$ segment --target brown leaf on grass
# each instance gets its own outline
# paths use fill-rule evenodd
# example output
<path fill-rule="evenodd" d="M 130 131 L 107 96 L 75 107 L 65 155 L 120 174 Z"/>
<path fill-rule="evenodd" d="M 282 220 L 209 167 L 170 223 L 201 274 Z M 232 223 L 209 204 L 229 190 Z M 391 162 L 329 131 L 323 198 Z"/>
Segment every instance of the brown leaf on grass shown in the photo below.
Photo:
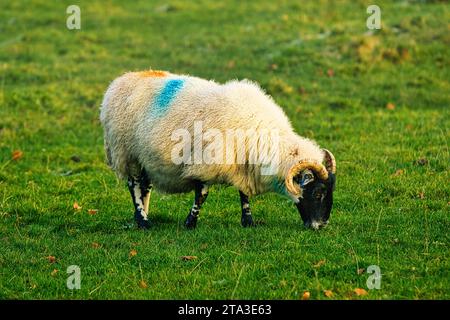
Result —
<path fill-rule="evenodd" d="M 101 245 L 99 243 L 95 242 L 94 242 L 91 244 L 92 248 L 96 249 L 101 247 Z"/>
<path fill-rule="evenodd" d="M 395 177 L 402 175 L 405 173 L 405 170 L 401 169 L 399 169 L 392 175 Z"/>
<path fill-rule="evenodd" d="M 418 196 L 420 200 L 421 198 L 421 200 L 425 199 L 425 195 L 424 192 L 419 192 Z"/>
<path fill-rule="evenodd" d="M 405 61 L 410 60 L 411 56 L 409 50 L 406 48 L 399 46 L 400 47 L 392 48 L 386 48 L 382 50 L 381 58 L 389 61 L 396 64 L 401 63 Z"/>
<path fill-rule="evenodd" d="M 374 55 L 373 54 L 380 41 L 377 37 L 371 36 L 372 37 L 367 37 L 362 40 L 357 48 L 357 53 L 358 57 L 360 60 L 365 62 L 370 61 L 374 59 Z"/>
<path fill-rule="evenodd" d="M 180 258 L 185 261 L 187 261 L 194 260 L 198 258 L 197 256 L 181 256 Z"/>
<path fill-rule="evenodd" d="M 428 164 L 428 159 L 426 158 L 421 158 L 415 161 L 416 166 L 417 165 L 423 166 Z"/>
<path fill-rule="evenodd" d="M 401 48 L 397 49 L 400 51 L 400 61 L 403 61 L 410 60 L 411 56 L 409 50 L 406 48 Z"/>
<path fill-rule="evenodd" d="M 299 86 L 298 91 L 301 95 L 305 95 L 306 93 L 306 89 L 304 87 L 300 87 Z"/>
<path fill-rule="evenodd" d="M 334 75 L 334 70 L 332 69 L 328 69 L 327 72 L 328 77 L 333 77 Z"/>
<path fill-rule="evenodd" d="M 83 208 L 76 202 L 74 202 L 73 207 L 74 210 L 80 210 Z"/>
<path fill-rule="evenodd" d="M 399 60 L 399 56 L 398 51 L 394 48 L 385 48 L 380 51 L 382 51 L 381 56 L 382 59 L 385 60 L 392 61 L 390 62 L 397 63 Z"/>
<path fill-rule="evenodd" d="M 395 110 L 395 105 L 393 103 L 389 102 L 386 104 L 386 109 L 391 110 Z"/>
<path fill-rule="evenodd" d="M 76 155 L 72 155 L 70 158 L 72 161 L 77 163 L 81 161 L 81 158 L 80 157 Z"/>
<path fill-rule="evenodd" d="M 360 275 L 364 273 L 365 271 L 365 269 L 364 268 L 361 268 L 357 269 L 357 274 Z"/>
<path fill-rule="evenodd" d="M 136 256 L 138 252 L 134 249 L 133 249 L 129 252 L 129 256 L 130 258 Z"/>
<path fill-rule="evenodd" d="M 88 214 L 93 215 L 97 214 L 98 213 L 98 209 L 88 209 Z"/>
<path fill-rule="evenodd" d="M 53 277 L 57 275 L 56 274 L 60 271 L 58 269 L 54 269 L 51 273 L 51 277 L 52 275 Z"/>
<path fill-rule="evenodd" d="M 48 256 L 47 259 L 50 263 L 55 263 L 56 262 L 56 258 L 53 256 Z"/>
<path fill-rule="evenodd" d="M 230 60 L 229 62 L 228 60 L 226 67 L 229 69 L 233 69 L 235 66 L 235 62 L 234 60 Z"/>
<path fill-rule="evenodd" d="M 23 157 L 23 152 L 19 150 L 14 150 L 12 153 L 12 160 L 16 161 Z"/>
<path fill-rule="evenodd" d="M 314 268 L 318 268 L 322 266 L 326 263 L 326 260 L 324 259 L 319 261 L 314 265 L 313 266 Z"/>
<path fill-rule="evenodd" d="M 356 288 L 355 287 L 354 292 L 357 296 L 364 296 L 368 294 L 368 292 L 364 289 L 360 288 Z"/>
<path fill-rule="evenodd" d="M 267 88 L 270 93 L 273 94 L 284 94 L 289 95 L 293 93 L 294 92 L 294 88 L 280 78 L 271 78 L 269 81 Z"/>
<path fill-rule="evenodd" d="M 139 285 L 138 283 L 139 287 L 144 289 L 148 287 L 147 283 L 143 280 L 140 280 Z"/>
<path fill-rule="evenodd" d="M 324 290 L 324 295 L 329 298 L 331 298 L 333 296 L 333 292 L 330 290 Z"/>
<path fill-rule="evenodd" d="M 271 64 L 269 67 L 270 70 L 277 70 L 278 69 L 278 65 L 274 63 L 275 64 Z"/>
<path fill-rule="evenodd" d="M 308 291 L 304 291 L 302 295 L 301 300 L 309 300 L 310 298 L 310 292 Z"/>

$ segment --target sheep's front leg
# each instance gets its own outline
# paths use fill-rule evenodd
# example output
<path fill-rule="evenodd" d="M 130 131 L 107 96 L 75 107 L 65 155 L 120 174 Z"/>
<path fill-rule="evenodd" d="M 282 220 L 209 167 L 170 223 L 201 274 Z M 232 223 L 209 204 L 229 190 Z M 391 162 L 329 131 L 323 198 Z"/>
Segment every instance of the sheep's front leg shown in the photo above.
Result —
<path fill-rule="evenodd" d="M 195 184 L 195 196 L 194 203 L 185 221 L 185 224 L 186 228 L 190 229 L 194 229 L 196 226 L 197 221 L 200 210 L 202 205 L 206 199 L 208 195 L 208 186 L 201 182 L 199 182 Z"/>
<path fill-rule="evenodd" d="M 149 178 L 145 171 L 146 170 L 142 170 L 139 176 L 128 176 L 128 187 L 130 191 L 135 209 L 135 220 L 139 228 L 146 229 L 150 226 L 147 216 L 152 186 Z"/>
<path fill-rule="evenodd" d="M 241 223 L 243 227 L 255 226 L 254 225 L 254 224 L 249 204 L 248 196 L 246 195 L 241 191 L 239 191 L 242 212 Z"/>

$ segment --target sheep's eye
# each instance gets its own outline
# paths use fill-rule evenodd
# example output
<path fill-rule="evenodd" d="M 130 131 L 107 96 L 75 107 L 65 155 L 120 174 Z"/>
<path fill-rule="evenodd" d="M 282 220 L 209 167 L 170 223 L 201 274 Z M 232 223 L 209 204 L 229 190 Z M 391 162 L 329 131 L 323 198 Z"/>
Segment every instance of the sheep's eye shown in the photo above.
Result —
<path fill-rule="evenodd" d="M 313 181 L 314 181 L 314 176 L 310 170 L 307 170 L 301 175 L 300 184 L 302 187 Z"/>

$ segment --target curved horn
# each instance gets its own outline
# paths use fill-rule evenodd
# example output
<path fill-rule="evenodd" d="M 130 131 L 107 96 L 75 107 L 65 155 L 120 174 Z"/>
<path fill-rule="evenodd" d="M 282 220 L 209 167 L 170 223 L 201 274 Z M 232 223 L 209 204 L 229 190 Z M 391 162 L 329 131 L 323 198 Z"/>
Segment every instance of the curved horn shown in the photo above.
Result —
<path fill-rule="evenodd" d="M 328 172 L 326 168 L 320 163 L 315 160 L 311 160 L 305 159 L 307 160 L 302 160 L 292 166 L 289 170 L 286 176 L 285 180 L 285 184 L 287 191 L 294 195 L 299 196 L 302 194 L 302 191 L 298 184 L 294 183 L 293 179 L 297 175 L 302 171 L 306 169 L 309 169 L 315 172 L 320 179 L 324 180 L 328 180 Z"/>
<path fill-rule="evenodd" d="M 336 173 L 336 161 L 334 156 L 329 150 L 325 149 L 323 149 L 325 157 L 324 158 L 326 170 L 334 174 Z"/>

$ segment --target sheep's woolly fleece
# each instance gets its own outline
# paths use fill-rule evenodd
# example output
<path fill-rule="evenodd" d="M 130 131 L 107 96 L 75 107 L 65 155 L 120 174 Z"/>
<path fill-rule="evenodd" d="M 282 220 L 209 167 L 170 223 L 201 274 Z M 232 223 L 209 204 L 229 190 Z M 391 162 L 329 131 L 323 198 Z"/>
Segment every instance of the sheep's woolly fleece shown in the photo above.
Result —
<path fill-rule="evenodd" d="M 296 134 L 282 109 L 257 84 L 247 80 L 239 81 L 234 80 L 223 84 L 185 75 L 178 75 L 163 71 L 150 70 L 139 72 L 129 72 L 119 77 L 112 82 L 106 92 L 101 109 L 100 119 L 104 128 L 105 149 L 110 166 L 122 178 L 132 175 L 137 175 L 139 170 L 145 168 L 155 187 L 162 191 L 173 193 L 193 190 L 193 181 L 198 180 L 212 184 L 221 183 L 235 186 L 248 195 L 260 194 L 268 191 L 285 192 L 283 179 L 292 165 L 303 159 L 309 159 L 321 162 L 325 159 L 323 152 L 317 144 Z M 254 130 L 278 130 L 280 163 L 276 175 L 268 176 L 261 174 L 260 166 L 247 163 L 243 164 L 174 164 L 171 158 L 171 152 L 178 142 L 170 138 L 175 130 L 185 128 L 193 135 L 194 122 L 202 121 L 203 130 L 216 129 L 223 133 L 231 129 Z M 236 146 L 247 148 L 247 156 L 256 145 L 246 140 L 244 146 Z M 257 143 L 259 147 L 273 143 L 270 138 Z M 204 148 L 210 143 L 200 140 L 192 143 L 202 144 Z"/>

